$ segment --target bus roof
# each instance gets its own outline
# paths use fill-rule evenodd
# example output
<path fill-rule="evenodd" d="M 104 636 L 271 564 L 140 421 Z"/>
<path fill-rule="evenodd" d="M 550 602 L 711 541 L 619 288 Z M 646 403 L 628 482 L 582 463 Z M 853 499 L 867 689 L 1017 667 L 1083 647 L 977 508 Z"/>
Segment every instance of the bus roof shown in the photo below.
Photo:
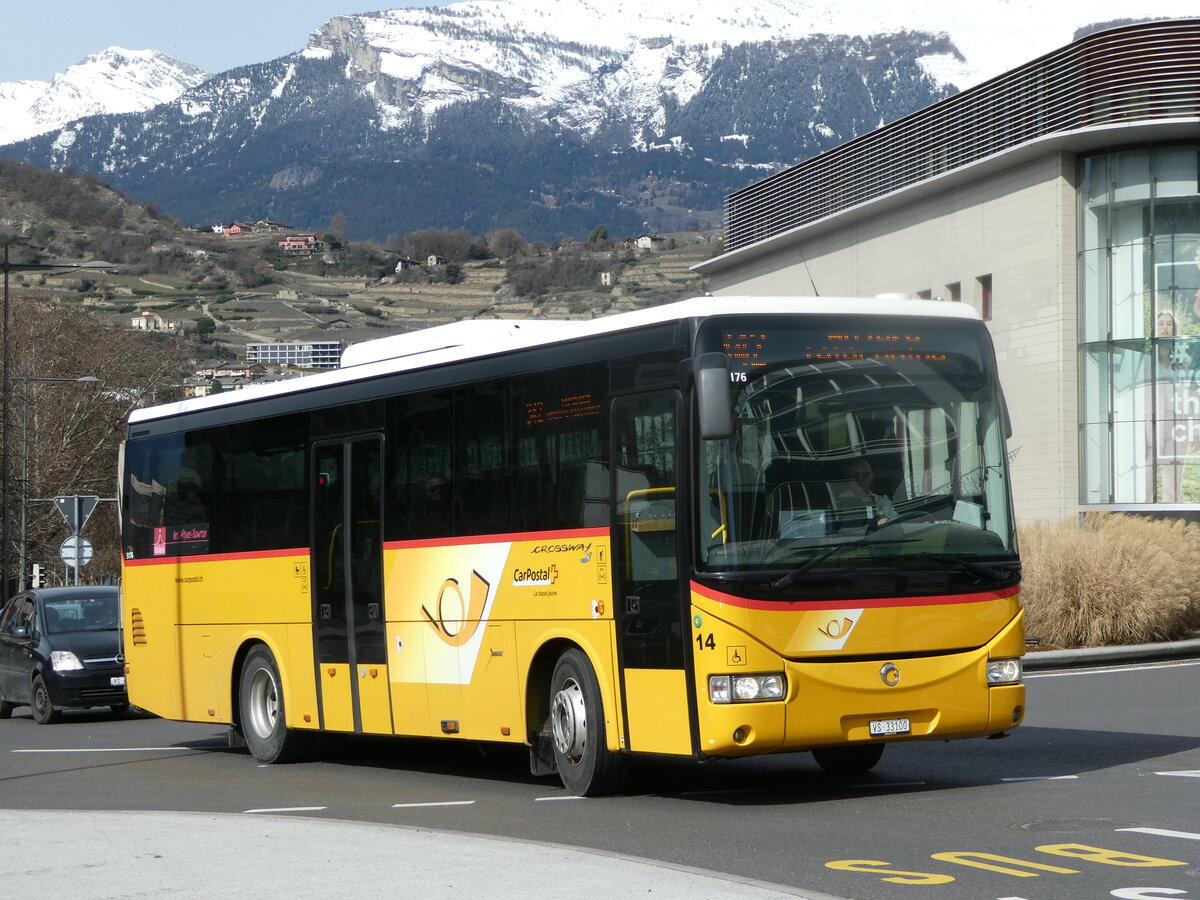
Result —
<path fill-rule="evenodd" d="M 373 378 L 397 372 L 409 371 L 641 328 L 663 323 L 722 315 L 783 314 L 889 315 L 980 320 L 978 312 L 966 304 L 921 299 L 863 298 L 708 296 L 585 321 L 533 320 L 471 320 L 354 344 L 343 352 L 341 368 L 285 380 L 251 385 L 245 388 L 134 410 L 128 418 L 131 424 Z"/>

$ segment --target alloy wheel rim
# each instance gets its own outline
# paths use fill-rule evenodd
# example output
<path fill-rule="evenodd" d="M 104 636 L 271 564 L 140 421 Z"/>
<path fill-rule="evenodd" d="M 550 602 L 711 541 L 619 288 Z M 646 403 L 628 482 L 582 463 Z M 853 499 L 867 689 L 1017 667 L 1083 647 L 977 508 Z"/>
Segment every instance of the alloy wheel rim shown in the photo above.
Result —
<path fill-rule="evenodd" d="M 274 732 L 278 717 L 278 693 L 274 679 L 271 674 L 264 669 L 259 669 L 253 674 L 249 694 L 249 707 L 248 714 L 250 723 L 256 734 L 264 738 L 268 737 Z"/>
<path fill-rule="evenodd" d="M 555 745 L 559 752 L 573 762 L 578 762 L 583 756 L 586 746 L 587 711 L 580 685 L 573 679 L 569 679 L 555 695 L 552 702 L 551 719 L 552 729 Z"/>

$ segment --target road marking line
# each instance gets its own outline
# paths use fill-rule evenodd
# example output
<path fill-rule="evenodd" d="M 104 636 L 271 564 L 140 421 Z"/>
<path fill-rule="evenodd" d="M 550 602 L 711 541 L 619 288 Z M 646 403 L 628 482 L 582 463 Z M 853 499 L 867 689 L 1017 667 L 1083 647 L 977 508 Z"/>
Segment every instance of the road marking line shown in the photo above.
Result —
<path fill-rule="evenodd" d="M 440 807 L 465 806 L 474 804 L 477 801 L 471 800 L 462 800 L 458 801 L 419 802 L 393 804 L 393 808 L 409 808 Z"/>
<path fill-rule="evenodd" d="M 1200 777 L 1200 770 L 1181 770 L 1177 771 L 1167 771 L 1157 772 L 1154 774 L 1169 776 L 1192 777 Z"/>
<path fill-rule="evenodd" d="M 1125 828 L 1115 829 L 1119 832 L 1133 832 L 1146 834 L 1155 836 L 1172 837 L 1183 839 L 1200 841 L 1200 834 L 1194 833 L 1146 827 L 1131 827 Z"/>
<path fill-rule="evenodd" d="M 192 747 L 126 747 L 124 748 L 55 748 L 33 749 L 12 749 L 11 753 L 83 753 L 126 752 L 179 752 L 203 750 L 208 748 Z"/>
<path fill-rule="evenodd" d="M 1080 777 L 1076 775 L 1065 775 L 1061 776 L 1038 776 L 1010 777 L 1002 778 L 1001 782 L 1026 782 L 1056 780 L 1076 780 Z"/>
<path fill-rule="evenodd" d="M 273 808 L 252 809 L 244 810 L 243 814 L 267 814 L 291 812 L 298 812 L 321 811 L 328 808 L 324 806 L 309 806 L 307 807 Z"/>
<path fill-rule="evenodd" d="M 575 795 L 561 795 L 557 796 L 538 797 L 534 798 L 534 802 L 573 800 L 583 800 L 587 798 Z"/>

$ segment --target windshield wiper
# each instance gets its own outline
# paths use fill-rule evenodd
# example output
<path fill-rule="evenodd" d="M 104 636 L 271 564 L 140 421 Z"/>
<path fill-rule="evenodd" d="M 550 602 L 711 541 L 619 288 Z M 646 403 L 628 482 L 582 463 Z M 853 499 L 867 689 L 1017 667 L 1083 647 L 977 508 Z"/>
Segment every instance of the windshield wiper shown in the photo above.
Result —
<path fill-rule="evenodd" d="M 999 564 L 1005 568 L 989 566 L 951 554 L 934 552 L 923 552 L 915 554 L 912 558 L 917 559 L 929 559 L 940 562 L 949 562 L 960 566 L 969 573 L 978 577 L 994 581 L 1005 581 L 1012 577 L 1012 566 L 1017 565 L 1019 574 L 1019 563 L 1013 562 Z"/>
<path fill-rule="evenodd" d="M 913 538 L 878 541 L 863 538 L 857 540 L 836 544 L 830 546 L 787 574 L 771 582 L 771 589 L 778 591 L 783 590 L 795 583 L 803 574 L 821 562 L 838 552 L 848 549 L 862 549 L 887 545 L 911 543 L 917 540 Z"/>

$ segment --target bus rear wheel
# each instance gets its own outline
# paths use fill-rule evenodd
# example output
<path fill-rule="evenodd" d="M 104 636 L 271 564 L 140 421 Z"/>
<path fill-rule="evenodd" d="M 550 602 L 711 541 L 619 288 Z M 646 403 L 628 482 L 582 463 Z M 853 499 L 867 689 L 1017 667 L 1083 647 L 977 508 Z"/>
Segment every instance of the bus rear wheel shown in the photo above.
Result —
<path fill-rule="evenodd" d="M 626 777 L 628 758 L 608 750 L 603 706 L 598 683 L 590 662 L 582 651 L 573 648 L 564 652 L 557 661 L 551 681 L 550 696 L 550 715 L 553 751 L 557 770 L 566 790 L 580 796 L 595 796 L 614 792 L 621 788 Z"/>
<path fill-rule="evenodd" d="M 239 688 L 241 729 L 247 748 L 258 761 L 268 763 L 282 763 L 298 761 L 309 757 L 315 749 L 317 734 L 287 729 L 283 695 L 278 668 L 270 650 L 261 644 L 248 653 L 241 670 Z"/>
<path fill-rule="evenodd" d="M 815 760 L 824 771 L 837 775 L 851 775 L 860 774 L 870 770 L 879 762 L 885 747 L 883 743 L 821 748 L 811 750 Z"/>

